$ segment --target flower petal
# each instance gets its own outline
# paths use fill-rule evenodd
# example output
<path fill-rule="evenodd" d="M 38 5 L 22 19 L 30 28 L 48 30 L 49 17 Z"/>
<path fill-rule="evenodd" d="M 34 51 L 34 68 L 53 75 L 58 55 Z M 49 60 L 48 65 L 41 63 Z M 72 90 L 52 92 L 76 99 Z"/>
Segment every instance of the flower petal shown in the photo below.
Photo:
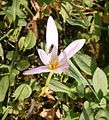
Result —
<path fill-rule="evenodd" d="M 49 64 L 50 60 L 50 58 L 43 49 L 38 49 L 38 53 L 41 60 L 45 65 Z"/>
<path fill-rule="evenodd" d="M 69 64 L 67 62 L 63 64 L 57 69 L 52 71 L 55 73 L 59 73 L 59 74 L 66 71 L 69 67 Z"/>
<path fill-rule="evenodd" d="M 85 39 L 78 39 L 80 40 L 76 40 L 74 41 L 65 48 L 64 52 L 66 53 L 67 59 L 71 58 L 74 54 L 78 52 L 83 46 L 85 42 Z"/>
<path fill-rule="evenodd" d="M 48 19 L 47 25 L 46 36 L 47 52 L 51 52 L 50 51 L 52 48 L 53 47 L 55 46 L 56 48 L 56 53 L 58 50 L 58 33 L 57 28 L 54 21 L 52 17 L 50 16 Z"/>
<path fill-rule="evenodd" d="M 54 46 L 51 52 L 52 53 L 49 53 L 51 59 L 57 59 L 58 57 L 57 52 L 57 48 Z"/>
<path fill-rule="evenodd" d="M 63 63 L 67 62 L 67 56 L 65 52 L 63 52 L 65 51 L 61 52 L 58 58 L 59 64 L 65 64 Z"/>
<path fill-rule="evenodd" d="M 49 72 L 51 72 L 51 70 L 49 70 L 47 66 L 39 66 L 41 67 L 33 68 L 31 69 L 23 72 L 24 75 L 28 75 L 37 74 Z"/>

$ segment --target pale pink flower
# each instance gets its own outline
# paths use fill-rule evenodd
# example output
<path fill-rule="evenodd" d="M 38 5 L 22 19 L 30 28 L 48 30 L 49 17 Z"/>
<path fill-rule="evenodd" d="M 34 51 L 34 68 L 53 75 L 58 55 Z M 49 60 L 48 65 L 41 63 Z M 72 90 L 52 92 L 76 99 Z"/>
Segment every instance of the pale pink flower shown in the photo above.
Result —
<path fill-rule="evenodd" d="M 40 58 L 44 65 L 45 66 L 42 66 L 30 69 L 31 70 L 24 71 L 23 75 L 38 74 L 48 72 L 61 73 L 65 71 L 65 70 L 69 68 L 68 59 L 69 59 L 82 48 L 85 42 L 85 39 L 80 39 L 73 42 L 68 45 L 63 51 L 63 53 L 62 51 L 58 57 L 58 33 L 57 28 L 54 21 L 52 17 L 50 16 L 48 19 L 47 25 L 46 36 L 46 41 L 47 53 L 42 49 L 38 49 L 38 53 Z"/>

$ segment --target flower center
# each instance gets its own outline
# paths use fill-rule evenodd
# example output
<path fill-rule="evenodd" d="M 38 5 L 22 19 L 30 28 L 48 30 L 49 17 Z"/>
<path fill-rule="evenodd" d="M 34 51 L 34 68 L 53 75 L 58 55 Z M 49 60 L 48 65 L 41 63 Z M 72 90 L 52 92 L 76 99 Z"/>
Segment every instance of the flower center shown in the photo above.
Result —
<path fill-rule="evenodd" d="M 58 60 L 56 59 L 55 61 L 53 58 L 48 66 L 50 70 L 54 70 L 58 68 L 59 66 Z"/>

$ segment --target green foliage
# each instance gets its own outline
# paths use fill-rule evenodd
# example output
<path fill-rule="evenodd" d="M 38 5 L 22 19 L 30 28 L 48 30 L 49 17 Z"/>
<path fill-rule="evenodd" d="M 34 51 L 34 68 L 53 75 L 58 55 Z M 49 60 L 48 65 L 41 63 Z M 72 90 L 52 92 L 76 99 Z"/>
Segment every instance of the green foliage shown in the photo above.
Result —
<path fill-rule="evenodd" d="M 22 71 L 28 68 L 30 65 L 29 61 L 25 59 L 20 60 L 17 64 L 16 67 L 19 71 Z"/>
<path fill-rule="evenodd" d="M 71 25 L 74 26 L 78 26 L 82 27 L 86 29 L 87 28 L 86 23 L 82 20 L 78 20 L 70 18 L 66 20 L 68 21 L 67 22 Z"/>
<path fill-rule="evenodd" d="M 17 100 L 22 101 L 27 98 L 31 95 L 32 91 L 30 86 L 26 84 L 20 84 L 22 85 L 18 86 L 13 94 L 14 95 L 12 96 L 16 98 L 13 100 L 19 99 Z"/>
<path fill-rule="evenodd" d="M 83 112 L 82 113 L 79 120 L 94 120 L 94 116 L 92 110 L 91 111 L 90 105 L 88 101 L 85 101 L 84 104 Z"/>
<path fill-rule="evenodd" d="M 108 110 L 104 109 L 102 109 L 98 111 L 95 117 L 95 120 L 99 120 L 97 119 L 102 120 L 108 120 L 109 116 L 109 114 Z"/>
<path fill-rule="evenodd" d="M 74 93 L 75 93 L 75 89 L 70 88 L 60 82 L 56 80 L 52 80 L 50 84 L 49 83 L 49 88 L 54 91 L 56 92 L 67 93 L 69 97 L 73 98 L 71 99 L 76 99 L 76 97 Z"/>
<path fill-rule="evenodd" d="M 49 115 L 53 117 L 52 119 L 69 120 L 109 120 L 109 61 L 109 20 L 109 0 L 42 0 L 1 0 L 0 3 L 0 119 L 3 120 L 11 119 L 9 120 L 22 119 L 48 119 Z M 47 20 L 50 15 L 54 18 L 59 32 L 59 52 L 63 49 L 70 43 L 74 40 L 86 38 L 86 42 L 82 50 L 78 53 L 74 55 L 72 59 L 68 61 L 69 65 L 69 69 L 63 73 L 58 75 L 54 74 L 51 79 L 50 84 L 46 86 L 48 91 L 44 91 L 45 93 L 44 95 L 40 96 L 41 91 L 47 79 L 47 73 L 43 74 L 31 75 L 27 76 L 23 75 L 24 70 L 28 69 L 30 67 L 36 67 L 42 64 L 37 53 L 37 49 L 46 48 L 45 41 L 46 43 L 46 26 Z"/>
<path fill-rule="evenodd" d="M 66 21 L 69 17 L 69 15 L 71 12 L 73 8 L 73 6 L 68 2 L 70 1 L 63 1 L 61 4 L 61 8 L 60 12 L 61 16 L 62 14 L 63 20 L 65 23 Z"/>
<path fill-rule="evenodd" d="M 21 42 L 22 46 L 24 46 L 24 49 L 23 49 L 25 51 L 26 49 L 30 49 L 33 48 L 35 45 L 36 44 L 36 38 L 33 32 L 30 30 L 25 38 L 25 40 L 24 40 L 24 45 L 23 42 Z M 20 39 L 21 41 L 22 39 Z M 19 47 L 21 49 L 21 47 Z M 20 41 L 19 41 L 20 42 Z M 19 44 L 20 44 L 20 43 Z"/>
<path fill-rule="evenodd" d="M 100 96 L 101 98 L 102 93 L 104 97 L 105 96 L 107 95 L 107 89 L 108 91 L 107 87 L 108 89 L 107 78 L 104 72 L 99 68 L 98 67 L 94 73 L 92 81 L 93 79 L 92 83 L 93 81 L 93 86 L 95 90 L 98 95 L 101 94 Z"/>
<path fill-rule="evenodd" d="M 38 1 L 42 4 L 47 3 L 45 4 L 49 4 L 55 1 L 53 0 L 40 0 Z"/>
<path fill-rule="evenodd" d="M 92 25 L 90 29 L 90 33 L 93 34 L 92 39 L 95 41 L 99 41 L 100 40 L 101 32 L 102 27 L 101 29 L 102 21 L 102 13 L 96 13 L 94 16 L 94 18 L 92 22 Z"/>
<path fill-rule="evenodd" d="M 12 60 L 14 56 L 14 51 L 8 51 L 6 57 L 8 60 L 12 61 Z M 16 55 L 17 56 L 16 59 L 17 60 L 21 59 L 20 58 L 20 56 L 17 51 Z"/>
<path fill-rule="evenodd" d="M 81 97 L 85 96 L 84 95 L 84 88 L 86 84 L 86 80 L 85 79 L 76 67 L 71 61 L 69 61 L 70 69 L 68 72 L 68 75 L 76 80 L 77 80 L 78 84 L 77 88 L 80 96 Z"/>
<path fill-rule="evenodd" d="M 79 66 L 81 70 L 82 70 L 89 75 L 93 75 L 94 72 L 97 66 L 96 61 L 91 57 L 85 54 L 76 54 L 76 56 L 75 54 L 73 58 L 74 60 L 78 66 L 78 68 Z"/>
<path fill-rule="evenodd" d="M 9 85 L 9 77 L 7 76 L 5 76 L 1 78 L 0 81 L 0 92 L 1 90 L 0 95 L 0 102 L 4 101 L 6 95 Z"/>
<path fill-rule="evenodd" d="M 83 3 L 87 5 L 89 7 L 93 7 L 93 0 L 88 1 L 90 0 L 83 0 Z"/>
<path fill-rule="evenodd" d="M 25 81 L 25 84 L 29 85 L 31 87 L 32 91 L 36 91 L 34 90 L 39 91 L 40 91 L 41 87 L 39 84 L 35 79 L 33 79 Z"/>

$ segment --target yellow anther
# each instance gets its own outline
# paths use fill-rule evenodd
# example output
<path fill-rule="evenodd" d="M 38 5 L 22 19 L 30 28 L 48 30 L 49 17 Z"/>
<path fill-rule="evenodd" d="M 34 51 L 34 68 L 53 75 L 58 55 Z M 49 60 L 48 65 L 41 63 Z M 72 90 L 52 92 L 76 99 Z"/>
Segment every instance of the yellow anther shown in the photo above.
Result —
<path fill-rule="evenodd" d="M 53 58 L 48 66 L 50 70 L 54 70 L 58 68 L 59 66 L 58 60 L 55 60 Z"/>

